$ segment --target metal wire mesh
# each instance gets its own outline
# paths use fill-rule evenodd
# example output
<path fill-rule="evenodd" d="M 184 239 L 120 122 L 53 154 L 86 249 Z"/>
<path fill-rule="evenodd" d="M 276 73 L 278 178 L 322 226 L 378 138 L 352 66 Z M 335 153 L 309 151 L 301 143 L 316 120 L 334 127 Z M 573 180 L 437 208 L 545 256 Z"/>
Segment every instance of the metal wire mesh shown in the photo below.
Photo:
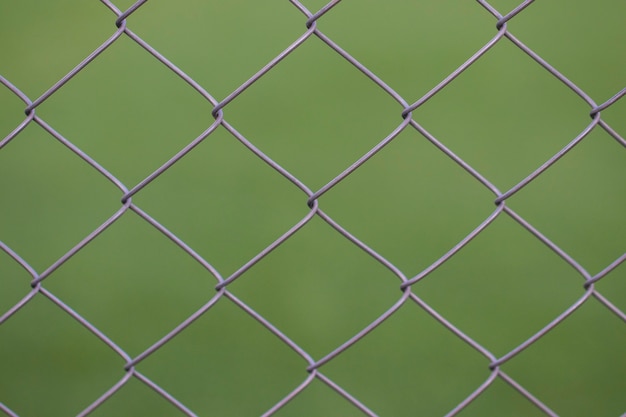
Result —
<path fill-rule="evenodd" d="M 437 323 L 480 354 L 485 368 L 484 380 L 447 412 L 447 416 L 457 415 L 485 393 L 497 381 L 504 381 L 544 415 L 557 416 L 559 411 L 541 400 L 541 392 L 533 392 L 503 369 L 504 365 L 515 361 L 519 354 L 555 330 L 585 304 L 596 303 L 625 323 L 626 314 L 610 293 L 600 293 L 595 285 L 603 279 L 624 280 L 615 271 L 626 259 L 626 252 L 607 264 L 597 273 L 590 273 L 582 262 L 565 252 L 562 243 L 552 240 L 507 203 L 514 196 L 525 192 L 529 184 L 556 166 L 559 160 L 568 158 L 572 149 L 587 139 L 591 132 L 602 130 L 624 148 L 626 141 L 602 116 L 626 94 L 626 88 L 616 92 L 610 99 L 597 101 L 527 46 L 509 30 L 510 22 L 522 17 L 534 1 L 526 0 L 508 13 L 502 13 L 486 1 L 478 0 L 476 6 L 490 14 L 496 29 L 492 39 L 477 48 L 476 52 L 424 95 L 415 100 L 404 97 L 325 33 L 318 23 L 333 13 L 340 0 L 334 0 L 313 12 L 300 1 L 290 0 L 291 5 L 300 12 L 305 29 L 299 37 L 222 100 L 217 99 L 199 82 L 192 78 L 133 30 L 132 17 L 149 7 L 146 0 L 140 0 L 124 11 L 108 0 L 101 1 L 112 13 L 116 29 L 109 38 L 42 94 L 33 98 L 23 92 L 23 88 L 0 75 L 0 81 L 5 89 L 24 103 L 26 117 L 0 141 L 0 149 L 8 153 L 28 126 L 35 124 L 79 158 L 121 192 L 121 204 L 111 216 L 41 272 L 7 240 L 0 241 L 0 247 L 8 256 L 5 261 L 17 264 L 31 275 L 30 287 L 22 279 L 23 297 L 1 314 L 0 327 L 7 326 L 36 299 L 45 298 L 88 330 L 104 345 L 122 359 L 124 366 L 118 369 L 119 379 L 86 405 L 78 415 L 87 415 L 102 407 L 131 381 L 141 381 L 185 415 L 196 416 L 196 411 L 183 400 L 171 394 L 151 374 L 138 370 L 142 363 L 177 338 L 200 317 L 213 314 L 218 303 L 230 303 L 259 322 L 267 332 L 296 353 L 303 362 L 301 380 L 280 398 L 267 400 L 273 404 L 263 415 L 273 415 L 304 393 L 314 381 L 321 381 L 342 397 L 356 410 L 371 416 L 379 415 L 366 399 L 354 394 L 350 388 L 330 378 L 323 368 L 342 357 L 350 348 L 363 342 L 371 333 L 408 304 L 417 305 Z M 356 160 L 319 188 L 313 188 L 266 154 L 261 145 L 239 131 L 229 120 L 229 111 L 238 98 L 246 95 L 251 87 L 312 39 L 317 39 L 364 75 L 378 89 L 397 103 L 397 124 Z M 125 183 L 69 138 L 60 133 L 39 114 L 40 106 L 60 91 L 82 71 L 99 63 L 98 58 L 120 39 L 130 39 L 153 56 L 154 65 L 162 65 L 193 88 L 211 108 L 212 121 L 201 134 L 171 155 L 167 161 L 136 184 Z M 447 88 L 452 89 L 456 80 L 496 46 L 508 42 L 548 73 L 553 83 L 568 87 L 588 109 L 586 126 L 555 153 L 511 187 L 503 190 L 467 161 L 455 153 L 445 140 L 426 130 L 416 114 L 428 102 Z M 489 203 L 495 203 L 493 210 L 466 235 L 438 259 L 416 274 L 410 274 L 354 235 L 344 223 L 334 219 L 324 208 L 323 197 L 348 179 L 356 176 L 385 147 L 406 131 L 416 132 L 489 192 Z M 159 181 L 164 173 L 195 152 L 199 144 L 211 139 L 222 127 L 257 158 L 287 180 L 299 190 L 301 203 L 308 206 L 307 212 L 278 237 L 232 273 L 225 275 L 213 265 L 215 260 L 201 255 L 197 248 L 178 236 L 134 201 L 148 186 Z M 49 288 L 64 265 L 80 251 L 97 241 L 105 230 L 130 213 L 134 213 L 158 232 L 163 239 L 172 241 L 216 283 L 214 293 L 207 295 L 204 304 L 154 343 L 133 356 L 125 347 Z M 316 356 L 280 327 L 237 296 L 233 285 L 276 249 L 300 234 L 301 230 L 314 219 L 322 220 L 344 239 L 395 275 L 398 281 L 385 283 L 400 289 L 398 298 L 363 328 L 322 356 Z M 420 295 L 423 282 L 455 257 L 473 240 L 491 227 L 494 222 L 504 216 L 512 219 L 583 278 L 583 282 L 573 282 L 580 290 L 580 295 L 542 327 L 504 354 L 498 355 L 474 336 L 458 327 L 442 312 Z M 0 393 L 0 409 L 8 416 L 23 415 L 12 407 L 12 399 Z M 2 283 L 17 279 L 12 276 L 2 276 Z M 5 196 L 3 204 L 11 204 L 11 196 Z M 619 184 L 615 191 L 622 194 L 623 190 Z M 2 340 L 2 344 L 9 345 L 12 340 Z M 616 388 L 623 392 L 626 384 Z"/>

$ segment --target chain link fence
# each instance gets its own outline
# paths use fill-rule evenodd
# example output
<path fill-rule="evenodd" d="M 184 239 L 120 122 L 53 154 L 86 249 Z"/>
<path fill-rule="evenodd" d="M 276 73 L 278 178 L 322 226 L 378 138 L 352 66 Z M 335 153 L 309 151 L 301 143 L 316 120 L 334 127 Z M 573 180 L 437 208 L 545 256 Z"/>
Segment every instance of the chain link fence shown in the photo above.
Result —
<path fill-rule="evenodd" d="M 624 94 L 624 68 L 587 61 L 595 80 L 606 81 L 604 90 L 573 82 L 566 76 L 583 45 L 558 44 L 559 32 L 573 18 L 569 9 L 592 8 L 622 21 L 623 3 L 548 5 L 528 0 L 513 6 L 480 0 L 449 5 L 334 1 L 316 7 L 299 1 L 203 6 L 176 3 L 159 17 L 150 13 L 167 5 L 141 0 L 126 7 L 104 0 L 83 6 L 114 27 L 108 39 L 94 48 L 89 18 L 65 9 L 59 24 L 75 23 L 70 38 L 54 42 L 91 44 L 87 58 L 75 61 L 56 48 L 57 60 L 28 55 L 29 47 L 51 41 L 43 36 L 28 40 L 25 32 L 4 34 L 1 73 L 3 119 L 0 146 L 3 204 L 1 229 L 0 410 L 7 416 L 62 415 L 495 415 L 626 415 L 624 228 Z M 4 18 L 24 24 L 36 6 L 46 34 L 49 10 L 61 5 L 3 5 Z M 552 40 L 564 49 L 561 67 L 539 53 Z M 404 27 L 417 36 L 386 45 L 384 31 Z M 585 15 L 584 36 L 610 23 Z M 498 117 L 523 111 L 519 126 L 503 127 Z M 62 78 L 32 77 L 34 66 L 47 75 L 74 65 Z M 203 21 L 214 36 L 189 44 Z M 513 34 L 529 20 L 528 42 Z M 602 56 L 624 57 L 622 50 L 599 49 Z M 15 55 L 27 63 L 21 70 L 9 69 Z M 128 82 L 117 65 L 138 73 Z M 554 22 L 545 7 L 554 7 L 562 19 Z M 555 36 L 542 41 L 542 22 Z M 488 140 L 476 126 L 493 129 Z M 254 26 L 238 39 L 245 21 Z M 309 71 L 300 78 L 290 65 Z M 430 34 L 429 19 L 442 30 Z M 242 52 L 223 45 L 249 45 Z M 181 16 L 178 30 L 168 25 Z"/>

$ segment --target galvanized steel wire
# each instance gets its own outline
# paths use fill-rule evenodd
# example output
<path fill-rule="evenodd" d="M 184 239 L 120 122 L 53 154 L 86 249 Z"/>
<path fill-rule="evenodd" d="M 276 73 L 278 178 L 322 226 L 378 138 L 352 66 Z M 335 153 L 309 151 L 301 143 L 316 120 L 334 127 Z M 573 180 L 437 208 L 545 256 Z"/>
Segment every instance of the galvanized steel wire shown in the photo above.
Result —
<path fill-rule="evenodd" d="M 626 146 L 626 139 L 602 118 L 602 113 L 626 95 L 626 87 L 607 100 L 593 98 L 509 31 L 508 24 L 522 14 L 534 1 L 527 0 L 504 15 L 485 0 L 477 0 L 478 5 L 493 16 L 494 35 L 487 43 L 478 46 L 475 53 L 452 72 L 442 76 L 442 81 L 421 97 L 413 99 L 401 95 L 318 28 L 318 20 L 331 13 L 341 0 L 333 0 L 317 11 L 311 11 L 297 0 L 289 1 L 302 15 L 303 32 L 299 37 L 223 99 L 217 99 L 205 88 L 132 30 L 132 15 L 140 12 L 148 0 L 139 0 L 126 10 L 121 10 L 110 0 L 101 1 L 112 13 L 111 18 L 116 28 L 109 38 L 64 76 L 37 97 L 30 97 L 8 79 L 0 76 L 0 84 L 24 103 L 25 118 L 0 141 L 0 150 L 19 138 L 22 131 L 30 124 L 37 124 L 120 190 L 120 206 L 109 218 L 43 271 L 36 270 L 28 260 L 1 240 L 0 248 L 32 277 L 30 288 L 18 302 L 6 311 L 0 311 L 0 325 L 8 322 L 36 297 L 45 297 L 87 329 L 125 362 L 118 382 L 92 401 L 79 415 L 83 417 L 98 408 L 133 378 L 150 387 L 185 415 L 195 416 L 195 411 L 170 394 L 137 368 L 140 363 L 169 342 L 202 315 L 211 314 L 212 307 L 221 299 L 227 300 L 255 319 L 304 360 L 302 381 L 262 415 L 272 415 L 300 394 L 315 379 L 323 382 L 366 415 L 377 416 L 376 410 L 370 408 L 367 399 L 358 398 L 326 375 L 322 368 L 363 338 L 407 303 L 415 303 L 441 325 L 485 358 L 485 381 L 447 413 L 447 417 L 456 415 L 482 394 L 497 378 L 506 382 L 546 415 L 557 416 L 557 412 L 503 370 L 502 366 L 562 323 L 580 307 L 591 300 L 599 303 L 625 323 L 626 313 L 611 301 L 611 294 L 601 294 L 594 285 L 626 260 L 626 253 L 609 264 L 599 273 L 593 274 L 506 203 L 509 198 L 524 191 L 526 186 L 549 169 L 596 129 L 602 129 L 622 146 Z M 374 84 L 398 104 L 398 125 L 354 162 L 320 188 L 313 189 L 267 155 L 228 121 L 229 105 L 283 60 L 312 38 L 318 39 L 365 75 Z M 413 113 L 450 84 L 500 42 L 509 42 L 550 73 L 554 80 L 572 90 L 589 108 L 587 125 L 561 149 L 512 187 L 502 190 L 423 127 Z M 192 87 L 212 108 L 213 122 L 200 134 L 137 184 L 126 184 L 57 130 L 37 113 L 40 106 L 89 65 L 96 65 L 98 56 L 122 37 L 132 40 L 155 58 L 155 64 L 162 64 Z M 492 193 L 493 211 L 446 253 L 418 274 L 410 276 L 358 238 L 324 211 L 320 198 L 358 170 L 402 132 L 413 129 Z M 297 187 L 302 192 L 302 203 L 309 207 L 307 213 L 280 236 L 230 275 L 224 276 L 192 247 L 135 204 L 132 198 L 212 135 L 219 127 L 223 127 L 253 154 Z M 215 292 L 202 307 L 138 355 L 132 356 L 106 334 L 45 287 L 47 279 L 53 279 L 55 271 L 129 211 L 136 213 L 164 237 L 177 245 L 215 279 Z M 400 296 L 386 311 L 342 344 L 322 357 L 314 357 L 271 322 L 237 297 L 228 287 L 270 253 L 296 234 L 315 217 L 320 218 L 338 233 L 396 276 Z M 419 296 L 418 283 L 453 257 L 501 216 L 509 216 L 576 271 L 582 279 L 580 297 L 543 327 L 506 354 L 498 356 L 456 326 Z M 9 406 L 11 400 L 0 394 L 0 408 L 7 416 L 19 416 Z"/>

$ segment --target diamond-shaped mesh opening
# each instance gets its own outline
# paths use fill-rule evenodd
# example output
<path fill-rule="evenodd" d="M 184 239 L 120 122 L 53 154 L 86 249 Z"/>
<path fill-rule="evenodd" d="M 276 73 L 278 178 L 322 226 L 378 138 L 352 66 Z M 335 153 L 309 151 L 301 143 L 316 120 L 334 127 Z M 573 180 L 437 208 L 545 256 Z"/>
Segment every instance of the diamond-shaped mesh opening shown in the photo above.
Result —
<path fill-rule="evenodd" d="M 574 11 L 567 7 L 571 4 L 565 0 L 538 3 L 529 8 L 512 23 L 512 31 L 538 54 L 555 66 L 569 78 L 574 81 L 588 93 L 600 97 L 608 97 L 624 86 L 623 81 L 626 71 L 626 57 L 622 54 L 614 54 L 609 51 L 618 50 L 626 41 L 626 33 L 620 29 L 622 11 L 618 2 L 605 1 L 583 4 Z M 558 31 L 552 31 L 555 20 L 560 22 Z M 598 72 L 606 73 L 606 77 L 597 77 Z M 591 22 L 602 21 L 602 25 L 597 26 Z"/>
<path fill-rule="evenodd" d="M 194 259 L 133 213 L 128 212 L 62 266 L 43 281 L 43 285 L 62 298 L 80 314 L 100 329 L 125 351 L 137 354 L 159 339 L 208 301 L 214 294 L 215 278 Z"/>
<path fill-rule="evenodd" d="M 133 16 L 132 27 L 148 42 L 181 68 L 190 69 L 189 74 L 211 92 L 215 97 L 223 98 L 299 36 L 305 28 L 304 23 L 307 19 L 291 5 L 284 2 L 249 2 L 245 0 L 233 0 L 227 2 L 191 3 L 173 10 L 170 3 L 154 3 L 147 7 L 142 7 L 141 12 Z"/>
<path fill-rule="evenodd" d="M 332 179 L 393 131 L 403 120 L 398 116 L 400 108 L 392 98 L 319 40 L 311 39 L 288 56 L 269 73 L 224 109 L 226 119 L 265 153 L 310 187 L 320 187 Z M 278 116 L 282 123 L 267 122 Z M 269 102 L 274 103 L 271 107 L 265 104 Z"/>
<path fill-rule="evenodd" d="M 626 193 L 617 191 L 614 178 L 626 176 L 626 154 L 620 152 L 621 146 L 602 130 L 596 129 L 581 143 L 566 156 L 522 191 L 511 199 L 510 206 L 517 211 L 593 274 L 599 272 L 623 253 L 626 246 L 626 223 L 613 221 L 622 214 L 626 202 Z"/>
<path fill-rule="evenodd" d="M 360 398 L 367 398 L 369 404 L 381 415 L 409 416 L 414 415 L 443 415 L 467 396 L 475 387 L 483 382 L 489 374 L 483 365 L 487 360 L 413 304 L 409 302 L 396 313 L 361 341 L 322 368 L 325 373 Z"/>
<path fill-rule="evenodd" d="M 207 313 L 169 342 L 138 365 L 139 370 L 201 415 L 206 414 L 226 415 L 232 413 L 239 415 L 260 415 L 302 382 L 308 376 L 302 369 L 304 360 L 260 324 L 226 299 L 220 299 Z M 232 331 L 245 328 L 246 332 Z"/>
<path fill-rule="evenodd" d="M 379 153 L 354 173 L 322 197 L 321 201 L 326 212 L 371 247 L 408 273 L 416 273 L 433 263 L 461 240 L 494 211 L 492 193 L 429 143 L 422 135 L 410 128 L 401 133 Z"/>
<path fill-rule="evenodd" d="M 442 75 L 451 71 L 471 55 L 493 36 L 493 27 L 489 15 L 473 4 L 462 1 L 452 1 L 439 4 L 407 1 L 400 1 L 397 7 L 390 7 L 383 2 L 367 0 L 356 2 L 346 2 L 339 5 L 319 21 L 320 30 L 332 39 L 409 100 L 413 100 L 424 94 L 442 80 Z"/>
<path fill-rule="evenodd" d="M 320 357 L 325 355 L 360 331 L 386 311 L 402 295 L 398 288 L 400 282 L 396 276 L 361 250 L 347 241 L 338 233 L 320 219 L 313 219 L 303 229 L 239 278 L 231 286 L 233 292 L 311 354 Z M 289 294 L 302 294 L 296 300 Z"/>
<path fill-rule="evenodd" d="M 29 262 L 40 268 L 47 267 L 75 245 L 116 211 L 119 205 L 116 201 L 120 194 L 113 184 L 42 128 L 31 123 L 5 147 L 0 155 L 0 192 L 8 198 L 0 210 L 0 228 L 3 240 Z"/>
<path fill-rule="evenodd" d="M 306 195 L 277 172 L 269 167 L 228 133 L 220 127 L 186 156 L 133 198 L 135 202 L 164 224 L 208 260 L 225 275 L 233 273 L 307 214 Z"/>
<path fill-rule="evenodd" d="M 504 191 L 523 179 L 571 141 L 592 121 L 588 117 L 589 108 L 565 85 L 561 84 L 520 50 L 505 39 L 496 45 L 441 92 L 420 107 L 415 113 L 415 119 L 457 154 Z"/>
<path fill-rule="evenodd" d="M 114 15 L 99 3 L 69 0 L 62 3 L 50 2 L 41 3 L 27 0 L 5 9 L 0 17 L 0 47 L 4 53 L 0 66 L 1 74 L 28 94 L 40 95 L 108 37 L 113 26 L 110 19 Z"/>
<path fill-rule="evenodd" d="M 210 126 L 213 120 L 210 114 L 212 104 L 132 40 L 122 38 L 109 47 L 87 67 L 44 103 L 38 111 L 42 118 L 61 131 L 79 147 L 130 187 L 142 180 L 177 152 L 191 142 Z"/>
<path fill-rule="evenodd" d="M 619 382 L 626 371 L 626 365 L 623 359 L 623 346 L 626 341 L 626 336 L 623 331 L 623 322 L 592 298 L 569 318 L 545 336 L 516 359 L 505 365 L 505 371 L 533 392 L 541 393 L 541 399 L 552 406 L 561 415 L 592 414 L 612 416 L 619 415 L 624 410 L 619 400 L 623 394 L 623 385 Z M 540 367 L 543 371 L 541 377 L 526 370 Z M 569 349 L 564 346 L 575 346 L 577 349 Z"/>
<path fill-rule="evenodd" d="M 118 356 L 91 333 L 40 293 L 32 299 L 0 327 L 0 366 L 3 370 L 0 374 L 0 388 L 4 403 L 20 415 L 75 415 L 119 379 L 116 370 L 123 363 Z"/>
<path fill-rule="evenodd" d="M 413 286 L 413 290 L 459 328 L 493 352 L 499 354 L 506 353 L 541 329 L 577 300 L 583 294 L 582 281 L 577 272 L 511 219 L 503 215 L 492 223 L 488 228 L 441 267 Z"/>

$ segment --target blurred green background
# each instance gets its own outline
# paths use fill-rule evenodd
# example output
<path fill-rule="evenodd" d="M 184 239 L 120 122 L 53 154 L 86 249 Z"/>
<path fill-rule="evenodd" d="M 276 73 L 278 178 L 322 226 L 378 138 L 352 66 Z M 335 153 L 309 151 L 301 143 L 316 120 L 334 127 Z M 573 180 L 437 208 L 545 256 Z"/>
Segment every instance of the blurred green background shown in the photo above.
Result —
<path fill-rule="evenodd" d="M 313 190 L 321 188 L 399 125 L 401 106 L 317 38 L 311 38 L 223 110 L 226 120 L 250 141 Z M 590 121 L 587 104 L 504 38 L 471 68 L 413 114 L 415 120 L 503 191 L 509 189 L 574 138 Z M 212 105 L 129 38 L 123 36 L 36 110 L 36 114 L 131 188 L 212 124 Z M 318 200 L 324 212 L 411 277 L 426 269 L 494 211 L 493 194 L 410 127 L 370 161 Z M 226 278 L 307 214 L 306 195 L 220 128 L 189 154 L 133 198 L 134 203 L 191 246 Z M 42 285 L 103 332 L 130 355 L 137 356 L 214 296 L 215 278 L 140 217 L 130 211 L 45 280 Z M 584 295 L 582 276 L 504 213 L 455 257 L 412 288 L 414 293 L 499 358 L 530 337 Z M 227 288 L 288 336 L 317 360 L 323 357 L 382 314 L 401 297 L 399 278 L 317 218 Z M 201 416 L 252 416 L 264 413 L 305 379 L 307 363 L 230 300 L 223 299 L 180 335 L 138 365 L 137 369 Z M 322 372 L 381 416 L 443 416 L 489 377 L 488 360 L 453 335 L 410 300 L 367 337 L 321 368 Z M 412 103 L 421 97 L 494 36 L 496 19 L 475 1 L 345 0 L 319 20 L 317 27 Z M 0 152 L 0 239 L 41 273 L 120 208 L 121 191 L 33 122 Z M 306 17 L 287 1 L 153 1 L 148 2 L 128 19 L 128 27 L 193 78 L 220 101 L 306 31 Z M 49 300 L 39 294 L 0 327 L 0 401 L 21 416 L 68 416 L 78 414 L 123 376 L 123 360 Z M 597 127 L 579 146 L 506 203 L 594 275 L 625 253 L 626 153 L 606 132 Z M 501 368 L 561 416 L 617 416 L 626 411 L 626 334 L 623 321 L 592 297 L 566 321 Z M 34 100 L 114 33 L 115 15 L 99 1 L 23 1 L 0 4 L 0 74 Z M 535 2 L 508 24 L 510 31 L 601 104 L 623 88 L 626 80 L 625 1 Z M 181 413 L 138 380 L 133 379 L 92 414 L 96 416 L 177 416 Z M 362 413 L 317 379 L 276 416 L 356 416 Z M 538 416 L 542 413 L 499 378 L 460 416 Z M 31 276 L 0 251 L 0 315 L 29 293 Z M 25 105 L 6 88 L 0 87 L 0 139 L 23 121 Z M 595 287 L 621 310 L 626 311 L 626 267 L 622 264 Z M 624 137 L 626 133 L 626 99 L 603 111 L 602 118 Z M 504 15 L 516 6 L 517 1 L 494 0 L 490 3 Z M 313 13 L 325 4 L 321 0 L 302 1 Z M 124 11 L 132 1 L 115 2 Z"/>

